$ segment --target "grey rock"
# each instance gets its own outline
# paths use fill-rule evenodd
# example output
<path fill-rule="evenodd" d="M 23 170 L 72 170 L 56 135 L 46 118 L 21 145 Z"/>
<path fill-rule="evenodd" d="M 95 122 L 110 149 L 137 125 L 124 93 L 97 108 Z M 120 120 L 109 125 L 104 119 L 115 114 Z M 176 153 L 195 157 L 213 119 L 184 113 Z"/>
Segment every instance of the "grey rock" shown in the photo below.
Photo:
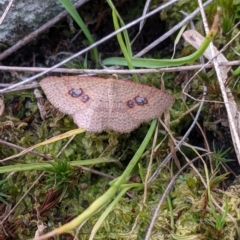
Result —
<path fill-rule="evenodd" d="M 50 20 L 58 14 L 64 10 L 65 10 L 61 3 L 57 0 L 15 0 L 12 5 L 0 27 L 0 45 L 10 46 L 14 44 L 18 41 L 32 32 Z M 9 0 L 0 0 L 0 17 L 1 17 L 9 3 Z M 78 0 L 72 0 L 73 5 Z"/>

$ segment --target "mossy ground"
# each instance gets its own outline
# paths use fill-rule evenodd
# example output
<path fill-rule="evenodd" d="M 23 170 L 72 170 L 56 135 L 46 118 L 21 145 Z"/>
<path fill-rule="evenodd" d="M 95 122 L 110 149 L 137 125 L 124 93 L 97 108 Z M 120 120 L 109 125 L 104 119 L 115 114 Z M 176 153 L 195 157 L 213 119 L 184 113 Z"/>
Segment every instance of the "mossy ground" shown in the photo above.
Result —
<path fill-rule="evenodd" d="M 119 160 L 120 164 L 112 163 L 103 163 L 92 166 L 93 169 L 108 174 L 111 178 L 119 176 L 138 148 L 144 138 L 150 123 L 143 123 L 140 128 L 128 134 L 120 134 L 112 132 L 97 134 L 86 133 L 77 135 L 68 145 L 68 139 L 64 139 L 49 145 L 40 147 L 36 151 L 54 156 L 54 170 L 36 171 L 23 171 L 1 174 L 0 209 L 3 219 L 15 205 L 10 215 L 3 222 L 1 232 L 3 239 L 25 239 L 33 236 L 38 223 L 44 222 L 47 231 L 69 221 L 82 212 L 98 197 L 108 189 L 109 178 L 83 171 L 80 167 L 71 167 L 68 163 L 72 161 L 102 157 L 109 157 Z M 168 199 L 161 208 L 151 239 L 176 239 L 180 236 L 190 236 L 194 239 L 237 239 L 236 228 L 228 216 L 222 227 L 217 226 L 217 218 L 223 214 L 219 209 L 210 207 L 208 193 L 200 178 L 189 165 L 178 177 Z M 196 126 L 188 138 L 188 144 L 197 147 L 206 148 L 205 136 L 210 147 L 212 160 L 207 156 L 202 157 L 206 164 L 211 185 L 211 194 L 219 205 L 234 217 L 239 226 L 239 185 L 235 182 L 229 187 L 235 175 L 239 174 L 239 166 L 236 159 L 228 125 L 221 124 L 221 120 L 228 120 L 223 104 L 207 102 L 198 121 L 205 134 Z M 180 148 L 185 155 L 177 153 L 175 158 L 179 163 L 172 161 L 148 188 L 146 202 L 143 201 L 144 189 L 134 189 L 124 196 L 108 217 L 94 239 L 144 239 L 149 223 L 159 201 L 172 177 L 178 170 L 177 166 L 184 166 L 186 157 L 191 160 L 197 157 L 194 147 L 185 147 Z M 33 90 L 11 92 L 4 96 L 5 110 L 0 121 L 0 135 L 2 140 L 27 148 L 55 136 L 76 128 L 71 118 L 60 113 L 46 101 L 47 117 L 44 121 L 40 116 Z M 80 34 L 75 40 L 71 41 L 75 33 L 70 31 L 68 23 L 65 19 L 34 42 L 21 49 L 3 62 L 4 65 L 31 66 L 51 66 L 64 58 L 67 53 L 79 51 L 87 45 L 84 36 Z M 181 73 L 151 74 L 139 76 L 140 81 L 145 84 L 159 86 L 159 79 L 164 78 L 166 90 L 172 93 L 176 100 L 170 111 L 171 119 L 170 128 L 175 138 L 180 139 L 193 121 L 192 116 L 187 115 L 179 120 L 182 115 L 197 102 L 186 98 L 182 95 L 182 87 L 185 83 L 186 76 L 192 75 L 192 72 Z M 148 20 L 142 33 L 133 46 L 133 50 L 137 52 L 178 22 L 182 17 L 178 10 L 192 11 L 196 6 L 196 1 L 191 1 L 191 6 L 184 0 L 177 5 Z M 87 21 L 90 30 L 97 40 L 113 31 L 111 12 L 103 0 L 99 3 L 87 4 L 81 10 L 81 14 Z M 203 82 L 208 88 L 207 100 L 222 101 L 221 95 L 214 71 L 209 69 L 206 73 L 202 73 L 195 78 L 188 93 L 196 98 L 201 98 Z M 231 37 L 227 33 L 230 24 L 234 25 L 240 18 L 239 11 L 227 5 L 221 29 L 213 43 L 218 47 L 224 46 Z M 130 1 L 116 1 L 116 6 L 125 22 L 129 22 L 140 15 L 145 1 L 138 1 L 137 5 Z M 165 132 L 160 126 L 157 143 L 163 142 L 160 147 L 154 151 L 152 173 L 171 150 Z M 2 166 L 24 163 L 38 163 L 48 160 L 30 153 L 10 161 L 2 162 Z M 175 36 L 173 36 L 148 54 L 154 57 L 158 54 L 170 59 L 172 46 Z M 120 50 L 115 38 L 99 47 L 99 51 L 105 56 L 120 55 Z M 101 214 L 100 210 L 95 216 L 91 217 L 78 234 L 78 239 L 89 239 L 90 231 Z M 140 162 L 143 176 L 146 174 L 152 149 L 153 140 L 146 150 Z M 1 76 L 4 82 L 13 82 L 32 73 L 21 74 L 3 72 Z M 19 149 L 1 144 L 0 149 L 1 159 L 18 153 Z M 194 163 L 203 179 L 207 179 L 206 169 L 200 159 Z M 176 57 L 180 57 L 193 50 L 190 46 L 181 44 L 178 49 Z M 229 61 L 236 59 L 236 54 L 229 47 L 225 54 Z M 141 181 L 138 166 L 132 174 L 132 181 Z M 75 231 L 64 235 L 58 239 L 73 239 Z M 71 66 L 82 66 L 81 58 L 73 61 Z M 210 6 L 207 11 L 210 23 L 214 13 Z M 202 28 L 199 15 L 195 23 L 200 32 Z M 239 39 L 233 43 L 232 47 L 239 52 Z M 238 83 L 233 90 L 237 101 L 238 93 Z M 131 37 L 137 33 L 137 27 L 129 31 Z M 88 67 L 94 66 L 89 56 Z M 237 77 L 230 82 L 231 88 Z M 237 30 L 232 30 L 231 35 L 235 35 Z M 41 179 L 34 183 L 42 173 Z M 136 220 L 136 227 L 131 231 Z M 64 146 L 66 148 L 57 156 Z M 229 17 L 230 12 L 235 19 Z M 27 196 L 21 199 L 27 191 Z"/>

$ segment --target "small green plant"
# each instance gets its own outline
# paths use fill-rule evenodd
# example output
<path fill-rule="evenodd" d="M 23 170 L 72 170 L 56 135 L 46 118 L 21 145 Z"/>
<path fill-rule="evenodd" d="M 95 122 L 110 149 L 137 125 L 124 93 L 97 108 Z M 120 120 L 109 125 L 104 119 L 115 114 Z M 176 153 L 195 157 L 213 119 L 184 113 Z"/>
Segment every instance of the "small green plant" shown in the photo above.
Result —
<path fill-rule="evenodd" d="M 0 202 L 1 202 L 7 205 L 8 204 L 5 199 L 9 197 L 9 196 L 4 193 L 5 191 L 6 193 L 6 190 L 10 187 L 5 187 L 3 186 L 4 184 L 7 180 L 8 179 L 4 179 L 0 181 Z"/>
<path fill-rule="evenodd" d="M 222 230 L 226 221 L 226 217 L 228 212 L 228 205 L 226 201 L 225 204 L 225 209 L 223 212 L 219 213 L 219 209 L 216 210 L 216 207 L 213 200 L 214 198 L 211 192 L 219 184 L 225 180 L 229 174 L 230 173 L 225 173 L 218 176 L 217 175 L 218 170 L 214 172 L 210 178 L 209 177 L 209 173 L 206 167 L 206 165 L 204 165 L 206 173 L 207 184 L 207 188 L 205 194 L 205 198 L 204 202 L 205 202 L 202 212 L 202 220 L 206 218 L 206 213 L 208 212 L 207 208 L 209 208 L 210 213 L 213 218 L 213 220 L 207 221 L 214 229 L 216 231 L 214 234 L 215 239 L 219 239 L 222 233 Z M 212 234 L 212 231 L 209 231 L 210 234 Z"/>
<path fill-rule="evenodd" d="M 226 218 L 229 210 L 228 207 L 228 203 L 226 198 L 223 203 L 224 205 L 224 211 L 222 211 L 218 209 L 216 210 L 215 206 L 214 206 L 212 201 L 212 197 L 210 196 L 208 200 L 209 212 L 207 219 L 207 220 L 204 221 L 208 224 L 205 227 L 208 225 L 210 225 L 211 226 L 209 230 L 208 229 L 209 234 L 211 234 L 214 239 L 220 239 L 221 236 L 222 238 L 222 232 L 223 228 L 226 223 Z M 217 177 L 215 176 L 213 177 L 216 184 L 220 182 L 224 179 L 226 178 L 227 174 L 224 174 Z"/>
<path fill-rule="evenodd" d="M 54 183 L 54 187 L 53 188 L 57 190 L 60 189 L 62 189 L 60 200 L 61 201 L 68 189 L 69 185 L 71 185 L 75 178 L 75 172 L 68 161 L 66 160 L 60 161 L 62 160 L 55 160 L 55 162 L 51 163 L 52 165 L 52 167 L 45 167 L 46 175 L 46 188 L 52 188 L 53 183 Z"/>
<path fill-rule="evenodd" d="M 213 142 L 213 147 L 214 153 L 211 155 L 213 160 L 215 161 L 215 166 L 218 167 L 221 163 L 225 163 L 230 161 L 234 161 L 231 159 L 227 159 L 226 156 L 229 152 L 232 149 L 230 148 L 229 148 L 225 150 L 224 151 L 222 147 L 220 150 L 216 149 L 215 145 Z"/>
<path fill-rule="evenodd" d="M 224 226 L 226 222 L 226 219 L 228 211 L 228 203 L 226 199 L 225 201 L 224 212 L 218 213 L 215 212 L 215 209 L 210 208 L 210 210 L 214 216 L 215 222 L 208 222 L 216 231 L 217 238 L 215 239 L 219 239 L 222 235 L 222 231 Z"/>

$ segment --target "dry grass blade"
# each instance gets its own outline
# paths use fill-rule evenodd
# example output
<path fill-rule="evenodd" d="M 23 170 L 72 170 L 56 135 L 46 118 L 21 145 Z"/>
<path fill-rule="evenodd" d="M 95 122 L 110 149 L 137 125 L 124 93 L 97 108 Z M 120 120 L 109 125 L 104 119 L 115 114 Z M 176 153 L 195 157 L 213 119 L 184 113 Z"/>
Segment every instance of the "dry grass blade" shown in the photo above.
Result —
<path fill-rule="evenodd" d="M 60 135 L 53 137 L 52 138 L 40 143 L 30 147 L 17 154 L 11 156 L 7 158 L 0 160 L 0 162 L 2 162 L 19 157 L 27 153 L 32 151 L 34 149 L 40 146 L 46 145 L 53 142 L 58 141 L 60 140 L 74 135 L 77 134 L 85 132 L 85 130 L 81 129 L 76 129 L 71 131 L 70 131 Z"/>

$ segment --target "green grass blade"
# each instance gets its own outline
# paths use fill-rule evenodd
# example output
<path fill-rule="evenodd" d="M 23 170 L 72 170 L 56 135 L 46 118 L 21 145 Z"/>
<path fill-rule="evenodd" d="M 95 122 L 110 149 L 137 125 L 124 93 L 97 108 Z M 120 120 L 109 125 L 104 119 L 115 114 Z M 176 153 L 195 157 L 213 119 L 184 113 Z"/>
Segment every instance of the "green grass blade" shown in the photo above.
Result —
<path fill-rule="evenodd" d="M 61 3 L 69 13 L 79 26 L 83 32 L 87 39 L 90 45 L 94 43 L 94 41 L 91 34 L 90 33 L 86 25 L 79 14 L 74 7 L 70 0 L 59 0 Z M 97 48 L 93 48 L 92 51 L 93 57 L 95 62 L 98 64 L 98 53 Z"/>
<path fill-rule="evenodd" d="M 131 45 L 129 37 L 127 30 L 124 30 L 123 33 L 118 33 L 116 36 L 121 49 L 127 64 L 126 66 L 130 67 L 129 68 L 129 69 L 133 69 L 134 68 L 132 62 L 132 52 Z M 112 14 L 114 26 L 115 30 L 117 30 L 125 25 L 119 14 L 116 9 L 111 0 L 107 0 L 108 3 L 112 10 Z M 137 78 L 136 74 L 133 74 L 134 81 L 138 82 L 138 78 Z M 120 21 L 120 26 L 119 24 Z"/>
<path fill-rule="evenodd" d="M 129 37 L 128 32 L 129 31 L 125 30 L 122 32 L 124 37 L 124 42 L 122 43 L 125 43 L 127 50 L 128 53 L 131 58 L 133 56 L 132 53 L 131 45 Z M 111 0 L 107 0 L 108 3 L 112 10 L 114 15 L 115 15 L 115 19 L 119 19 L 119 21 L 122 28 L 125 25 L 121 17 L 117 11 L 114 5 Z M 115 30 L 119 29 L 119 25 L 117 29 L 115 26 Z"/>
<path fill-rule="evenodd" d="M 126 60 L 126 62 L 129 68 L 132 69 L 133 69 L 133 64 L 132 66 L 131 59 L 132 57 L 130 53 L 129 53 L 125 44 L 121 33 L 118 33 L 117 36 L 118 41 L 123 54 Z M 117 15 L 115 9 L 113 9 L 112 12 L 114 26 L 115 30 L 119 29 L 120 27 L 118 22 Z"/>
<path fill-rule="evenodd" d="M 231 70 L 232 75 L 236 76 L 239 75 L 240 75 L 240 68 L 239 66 L 236 70 L 232 71 Z"/>
<path fill-rule="evenodd" d="M 206 37 L 204 41 L 198 50 L 192 54 L 188 56 L 182 58 L 176 59 L 161 59 L 141 58 L 133 58 L 131 59 L 132 65 L 135 67 L 148 68 L 158 68 L 167 67 L 180 66 L 189 63 L 193 62 L 201 56 L 202 56 L 205 51 L 212 40 L 212 38 Z M 103 65 L 114 65 L 127 66 L 128 64 L 125 58 L 112 57 L 114 58 L 109 58 L 102 61 Z"/>
<path fill-rule="evenodd" d="M 171 67 L 176 66 L 180 66 L 194 61 L 203 55 L 203 54 L 215 36 L 217 32 L 220 19 L 221 9 L 218 9 L 216 16 L 215 16 L 213 24 L 211 29 L 204 39 L 199 49 L 192 54 L 188 56 L 182 58 L 174 59 L 159 59 L 137 58 L 133 58 L 131 59 L 133 67 L 154 68 Z M 102 64 L 107 65 L 114 65 L 127 66 L 128 62 L 124 58 L 120 58 L 114 57 L 116 58 L 110 58 L 103 60 Z"/>
<path fill-rule="evenodd" d="M 113 209 L 122 197 L 131 187 L 129 187 L 127 188 L 122 190 L 114 199 L 109 205 L 105 211 L 101 215 L 97 222 L 94 226 L 91 232 L 91 234 L 89 238 L 89 240 L 93 240 L 96 234 L 96 233 L 103 223 L 105 219 L 106 219 L 109 214 Z"/>
<path fill-rule="evenodd" d="M 0 167 L 0 173 L 5 173 L 21 171 L 27 171 L 40 170 L 44 171 L 47 168 L 53 168 L 53 166 L 51 163 L 47 162 L 43 162 L 41 163 L 37 163 L 23 164 L 19 164 L 4 166 Z M 99 158 L 86 160 L 82 160 L 72 161 L 68 163 L 72 166 L 90 166 L 94 164 L 104 163 L 108 162 L 112 162 L 117 161 L 112 158 L 108 158 L 104 157 L 105 158 Z"/>

